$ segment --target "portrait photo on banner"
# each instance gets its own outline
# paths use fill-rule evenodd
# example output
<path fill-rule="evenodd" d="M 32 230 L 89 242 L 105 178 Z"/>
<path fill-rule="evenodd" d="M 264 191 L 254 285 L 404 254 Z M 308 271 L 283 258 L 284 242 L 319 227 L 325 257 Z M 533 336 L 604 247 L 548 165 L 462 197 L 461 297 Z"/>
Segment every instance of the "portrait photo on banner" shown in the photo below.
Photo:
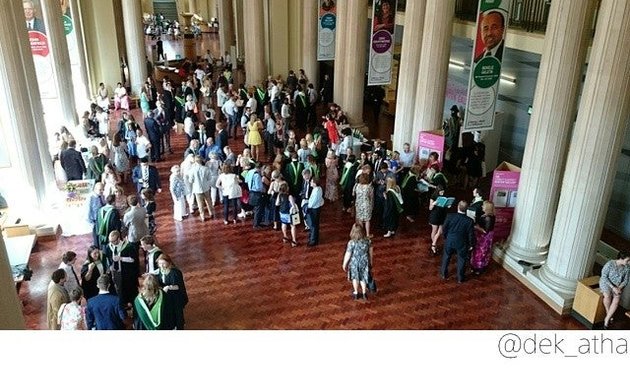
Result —
<path fill-rule="evenodd" d="M 504 48 L 504 43 L 506 31 L 506 20 L 507 16 L 504 10 L 498 9 L 492 9 L 478 14 L 478 29 L 476 38 L 474 62 L 476 63 L 485 57 L 494 57 L 501 62 Z"/>
<path fill-rule="evenodd" d="M 381 30 L 385 30 L 393 34 L 395 26 L 395 18 L 396 8 L 394 4 L 394 0 L 374 0 L 374 5 L 375 9 L 374 12 L 373 29 L 373 33 Z"/>

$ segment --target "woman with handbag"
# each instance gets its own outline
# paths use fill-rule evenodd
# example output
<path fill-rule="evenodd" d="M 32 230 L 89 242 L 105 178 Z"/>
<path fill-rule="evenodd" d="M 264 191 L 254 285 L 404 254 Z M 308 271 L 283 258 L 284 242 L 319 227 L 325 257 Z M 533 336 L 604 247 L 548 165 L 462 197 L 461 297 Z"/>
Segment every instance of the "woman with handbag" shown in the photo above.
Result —
<path fill-rule="evenodd" d="M 373 248 L 370 240 L 366 235 L 363 226 L 358 223 L 354 223 L 350 235 L 350 241 L 348 242 L 342 265 L 342 269 L 347 272 L 348 280 L 351 280 L 353 288 L 352 298 L 356 300 L 359 299 L 367 299 L 368 282 L 371 277 L 371 273 L 373 262 Z M 357 292 L 360 284 L 362 293 Z"/>
<path fill-rule="evenodd" d="M 279 207 L 279 211 L 282 231 L 283 235 L 283 243 L 291 242 L 292 247 L 296 247 L 298 245 L 296 240 L 297 232 L 296 225 L 299 224 L 299 210 L 294 198 L 289 193 L 289 185 L 285 183 L 280 185 L 279 193 L 275 205 Z M 287 236 L 287 226 L 290 226 L 291 230 L 291 241 Z M 297 216 L 297 224 L 296 222 L 296 215 Z"/>

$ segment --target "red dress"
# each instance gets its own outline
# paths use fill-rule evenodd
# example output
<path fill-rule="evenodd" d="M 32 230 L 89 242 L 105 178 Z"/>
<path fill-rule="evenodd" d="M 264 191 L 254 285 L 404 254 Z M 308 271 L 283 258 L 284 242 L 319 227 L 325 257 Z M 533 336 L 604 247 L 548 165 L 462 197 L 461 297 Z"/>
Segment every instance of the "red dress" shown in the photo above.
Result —
<path fill-rule="evenodd" d="M 339 140 L 339 137 L 336 123 L 332 120 L 328 120 L 325 124 L 325 128 L 327 129 L 329 139 L 331 144 L 338 144 Z"/>

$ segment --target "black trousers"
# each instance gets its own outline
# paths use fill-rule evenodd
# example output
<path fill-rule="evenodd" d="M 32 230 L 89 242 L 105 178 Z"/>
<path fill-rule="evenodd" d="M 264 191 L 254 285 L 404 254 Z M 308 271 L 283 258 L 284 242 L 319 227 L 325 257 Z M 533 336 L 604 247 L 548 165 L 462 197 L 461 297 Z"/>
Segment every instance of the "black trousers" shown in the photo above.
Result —
<path fill-rule="evenodd" d="M 308 244 L 315 245 L 319 243 L 319 236 L 320 214 L 321 208 L 316 208 L 314 209 L 308 209 L 307 213 L 307 217 L 306 219 L 309 226 L 309 239 Z"/>
<path fill-rule="evenodd" d="M 441 268 L 440 272 L 442 277 L 448 277 L 448 266 L 450 262 L 451 257 L 453 253 L 457 253 L 457 277 L 458 281 L 463 281 L 465 276 L 465 271 L 466 265 L 470 257 L 468 249 L 464 246 L 465 247 L 455 247 L 447 242 L 446 242 L 442 259 Z"/>

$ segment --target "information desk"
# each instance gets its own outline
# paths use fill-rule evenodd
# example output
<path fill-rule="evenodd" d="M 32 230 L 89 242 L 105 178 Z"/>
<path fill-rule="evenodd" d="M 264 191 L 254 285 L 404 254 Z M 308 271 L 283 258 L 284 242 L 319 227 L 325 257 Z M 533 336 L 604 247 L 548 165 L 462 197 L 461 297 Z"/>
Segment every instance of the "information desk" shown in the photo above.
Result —
<path fill-rule="evenodd" d="M 22 282 L 24 279 L 24 272 L 28 269 L 28 265 L 31 252 L 36 240 L 36 235 L 32 234 L 31 235 L 8 237 L 4 237 L 5 246 L 7 251 L 9 262 L 12 269 L 14 282 L 17 284 Z"/>

